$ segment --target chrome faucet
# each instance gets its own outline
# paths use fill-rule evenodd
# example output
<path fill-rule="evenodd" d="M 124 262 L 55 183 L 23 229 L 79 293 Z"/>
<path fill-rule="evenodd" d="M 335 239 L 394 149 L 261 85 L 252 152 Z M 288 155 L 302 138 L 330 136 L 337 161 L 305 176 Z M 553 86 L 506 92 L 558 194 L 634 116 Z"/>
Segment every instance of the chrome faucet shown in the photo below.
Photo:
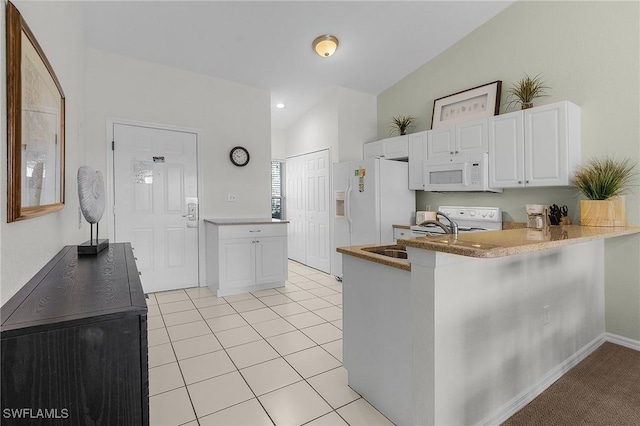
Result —
<path fill-rule="evenodd" d="M 457 235 L 459 234 L 458 224 L 454 221 L 450 219 L 447 215 L 440 211 L 436 212 L 436 216 L 441 216 L 448 220 L 449 222 L 450 233 Z"/>
<path fill-rule="evenodd" d="M 441 216 L 449 221 L 449 226 L 437 220 L 428 220 L 418 224 L 419 226 L 423 226 L 431 224 L 438 226 L 447 234 L 452 234 L 457 236 L 459 232 L 458 228 L 458 224 L 452 220 L 446 215 L 439 211 L 436 213 L 436 217 Z"/>

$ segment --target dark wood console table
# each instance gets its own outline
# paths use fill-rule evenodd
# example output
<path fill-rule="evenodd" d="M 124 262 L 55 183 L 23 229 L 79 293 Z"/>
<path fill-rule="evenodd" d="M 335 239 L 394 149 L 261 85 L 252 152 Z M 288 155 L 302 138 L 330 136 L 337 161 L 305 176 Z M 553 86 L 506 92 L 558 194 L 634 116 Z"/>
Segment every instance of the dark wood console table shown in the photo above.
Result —
<path fill-rule="evenodd" d="M 1 309 L 0 343 L 1 359 L 1 399 L 0 421 L 3 425 L 24 424 L 97 425 L 149 425 L 147 322 L 147 307 L 130 243 L 118 243 L 92 257 L 78 257 L 76 246 L 66 246 L 16 294 Z"/>

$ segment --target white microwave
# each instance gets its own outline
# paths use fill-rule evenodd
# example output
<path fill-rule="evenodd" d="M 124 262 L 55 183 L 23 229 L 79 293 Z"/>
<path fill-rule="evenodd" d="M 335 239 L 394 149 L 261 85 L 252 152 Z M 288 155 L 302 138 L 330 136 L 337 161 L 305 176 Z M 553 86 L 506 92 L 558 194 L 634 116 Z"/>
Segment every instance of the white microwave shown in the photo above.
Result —
<path fill-rule="evenodd" d="M 488 153 L 473 153 L 471 154 L 460 154 L 452 156 L 432 158 L 425 161 L 424 166 L 425 191 L 442 192 L 502 192 L 502 189 L 489 188 L 488 157 Z"/>

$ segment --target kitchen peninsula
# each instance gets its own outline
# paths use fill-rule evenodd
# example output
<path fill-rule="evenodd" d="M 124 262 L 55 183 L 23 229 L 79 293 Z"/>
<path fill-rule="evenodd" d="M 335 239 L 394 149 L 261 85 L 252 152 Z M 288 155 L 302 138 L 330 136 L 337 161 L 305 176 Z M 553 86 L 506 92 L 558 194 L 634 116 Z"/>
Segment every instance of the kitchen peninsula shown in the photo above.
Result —
<path fill-rule="evenodd" d="M 401 239 L 396 243 L 406 247 L 409 259 L 401 260 L 376 254 L 359 247 L 345 247 L 338 249 L 343 255 L 344 365 L 348 371 L 349 385 L 397 425 L 499 424 L 531 400 L 604 341 L 604 239 L 639 233 L 640 228 L 614 228 L 571 226 L 554 226 L 541 231 L 524 229 Z"/>

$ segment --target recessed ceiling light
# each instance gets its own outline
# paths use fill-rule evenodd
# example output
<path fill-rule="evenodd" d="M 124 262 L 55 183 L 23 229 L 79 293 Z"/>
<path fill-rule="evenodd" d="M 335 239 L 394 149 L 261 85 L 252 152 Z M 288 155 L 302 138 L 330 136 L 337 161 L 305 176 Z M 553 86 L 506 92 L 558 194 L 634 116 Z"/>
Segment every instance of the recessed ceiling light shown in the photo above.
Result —
<path fill-rule="evenodd" d="M 330 35 L 323 35 L 318 37 L 313 41 L 312 46 L 314 50 L 319 56 L 324 57 L 328 57 L 332 55 L 336 50 L 339 43 L 337 37 Z"/>
<path fill-rule="evenodd" d="M 276 108 L 281 109 L 285 108 L 285 105 L 282 103 L 277 103 L 276 106 Z"/>

